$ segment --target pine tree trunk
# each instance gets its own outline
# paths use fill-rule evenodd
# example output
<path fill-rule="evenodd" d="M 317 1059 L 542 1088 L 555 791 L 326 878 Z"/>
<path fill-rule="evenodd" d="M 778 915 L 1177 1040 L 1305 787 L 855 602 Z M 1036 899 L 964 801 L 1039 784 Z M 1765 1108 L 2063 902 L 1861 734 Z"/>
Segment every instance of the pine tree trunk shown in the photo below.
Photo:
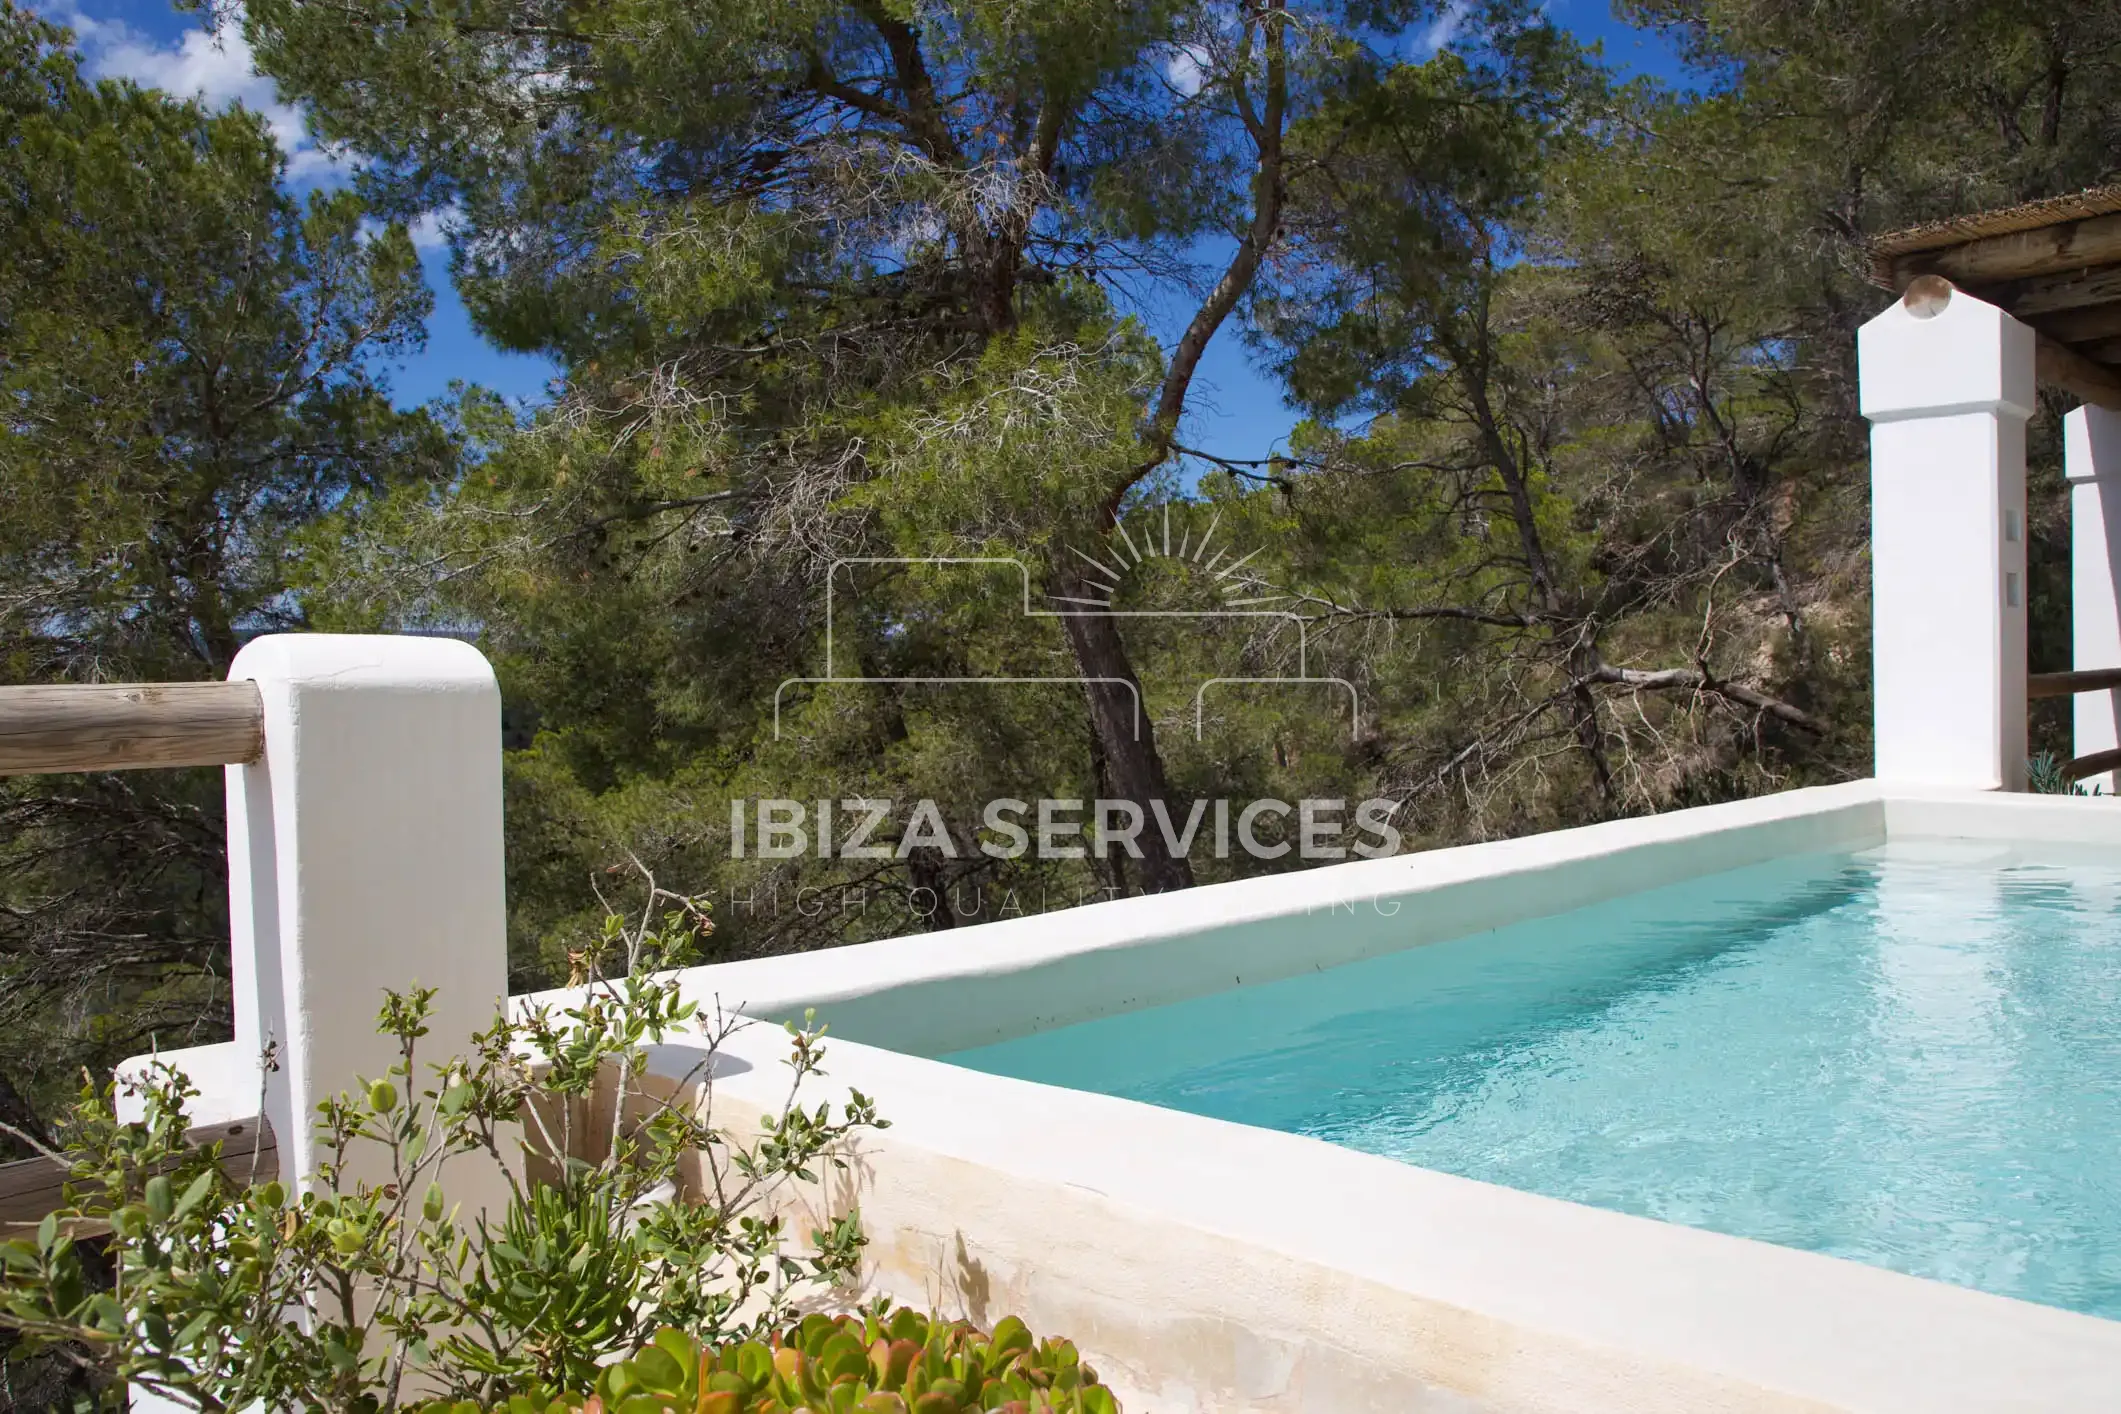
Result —
<path fill-rule="evenodd" d="M 1103 752 L 1104 776 L 1119 799 L 1131 802 L 1142 812 L 1144 827 L 1137 839 L 1143 854 L 1137 870 L 1144 892 L 1156 893 L 1192 887 L 1194 880 L 1188 859 L 1171 851 L 1153 813 L 1152 802 L 1163 801 L 1167 818 L 1178 826 L 1185 818 L 1185 808 L 1169 788 L 1155 741 L 1153 725 L 1115 618 L 1094 613 L 1068 614 L 1061 619 L 1082 678 L 1091 711 L 1092 725 Z M 1094 591 L 1064 569 L 1055 573 L 1052 592 L 1063 601 L 1096 597 Z"/>

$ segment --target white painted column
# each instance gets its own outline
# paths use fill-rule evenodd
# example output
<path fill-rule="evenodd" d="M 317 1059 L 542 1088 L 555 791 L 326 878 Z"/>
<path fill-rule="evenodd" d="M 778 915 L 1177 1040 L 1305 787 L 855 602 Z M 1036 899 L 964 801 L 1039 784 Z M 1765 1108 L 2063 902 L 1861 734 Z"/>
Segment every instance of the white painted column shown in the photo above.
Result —
<path fill-rule="evenodd" d="M 278 1139 L 282 1178 L 307 1183 L 321 1157 L 311 1129 L 317 1101 L 388 1070 L 395 1048 L 375 1030 L 384 989 L 438 988 L 430 1030 L 419 1050 L 428 1063 L 467 1053 L 472 1032 L 491 1026 L 506 989 L 499 691 L 490 666 L 462 641 L 403 637 L 287 635 L 261 638 L 243 648 L 229 677 L 256 681 L 264 704 L 265 750 L 260 763 L 226 768 L 236 1053 L 247 1058 L 272 1043 L 280 1068 L 265 1081 L 266 1112 Z M 471 1212 L 493 1197 L 486 1180 L 467 1173 L 468 1189 L 444 1182 Z"/>
<path fill-rule="evenodd" d="M 2065 417 L 2065 474 L 2071 486 L 2073 669 L 2121 668 L 2121 413 L 2085 405 Z M 2121 689 L 2074 695 L 2074 754 L 2080 756 L 2121 747 Z M 2115 773 L 2110 771 L 2083 778 L 2081 785 L 2115 791 Z"/>
<path fill-rule="evenodd" d="M 1875 775 L 1882 781 L 1989 789 L 2024 789 L 2026 744 L 2025 424 L 2034 404 L 2034 332 L 2000 310 L 1929 276 L 1859 331 L 1861 410 L 1871 422 Z"/>

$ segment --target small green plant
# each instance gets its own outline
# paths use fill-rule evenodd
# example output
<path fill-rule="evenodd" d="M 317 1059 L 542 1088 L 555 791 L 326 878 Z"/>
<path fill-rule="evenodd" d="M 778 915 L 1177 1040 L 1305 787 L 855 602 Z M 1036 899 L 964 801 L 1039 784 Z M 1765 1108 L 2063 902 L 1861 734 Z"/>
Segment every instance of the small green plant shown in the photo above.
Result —
<path fill-rule="evenodd" d="M 397 1063 L 319 1106 L 315 1126 L 329 1157 L 306 1190 L 225 1171 L 218 1146 L 188 1143 L 186 1103 L 196 1092 L 171 1068 L 156 1066 L 138 1088 L 141 1119 L 123 1119 L 112 1087 L 86 1086 L 67 1128 L 68 1202 L 29 1239 L 0 1245 L 0 1319 L 30 1343 L 65 1355 L 113 1402 L 131 1386 L 210 1414 L 253 1408 L 383 1414 L 444 1396 L 494 1406 L 524 1388 L 588 1388 L 611 1363 L 670 1326 L 714 1344 L 763 1340 L 855 1272 L 862 1240 L 854 1213 L 797 1243 L 782 1218 L 786 1185 L 817 1180 L 855 1131 L 885 1125 L 859 1091 L 840 1107 L 799 1104 L 799 1090 L 820 1071 L 822 1027 L 790 1025 L 786 1101 L 743 1140 L 713 1124 L 711 1062 L 741 1018 L 702 1015 L 665 970 L 681 965 L 707 922 L 703 907 L 648 882 L 648 904 L 637 919 L 610 918 L 601 937 L 575 955 L 585 986 L 564 1010 L 537 1007 L 500 1017 L 466 1056 L 422 1063 L 432 993 L 386 994 L 378 1028 L 397 1043 Z M 495 1165 L 508 1175 L 505 1211 L 465 1220 L 443 1185 L 466 1164 Z M 700 1049 L 700 1064 L 668 1094 L 645 1090 L 646 1047 L 676 1034 Z M 93 1280 L 80 1233 L 111 1232 L 113 1280 Z"/>
<path fill-rule="evenodd" d="M 2055 794 L 2082 796 L 2100 796 L 2106 794 L 2103 787 L 2087 788 L 2071 779 L 2067 772 L 2067 763 L 2062 761 L 2051 752 L 2042 752 L 2027 760 L 2027 788 L 2030 793 Z"/>
<path fill-rule="evenodd" d="M 962 1414 L 997 1410 L 1009 1414 L 1118 1414 L 1120 1405 L 1067 1340 L 1037 1341 L 1021 1321 L 1009 1316 L 988 1335 L 965 1323 L 934 1320 L 910 1309 L 882 1304 L 860 1315 L 813 1315 L 768 1337 L 710 1347 L 677 1329 L 665 1328 L 630 1358 L 605 1365 L 590 1385 L 563 1392 L 526 1388 L 490 1414 Z M 436 1402 L 422 1414 L 488 1414 L 475 1404 Z"/>

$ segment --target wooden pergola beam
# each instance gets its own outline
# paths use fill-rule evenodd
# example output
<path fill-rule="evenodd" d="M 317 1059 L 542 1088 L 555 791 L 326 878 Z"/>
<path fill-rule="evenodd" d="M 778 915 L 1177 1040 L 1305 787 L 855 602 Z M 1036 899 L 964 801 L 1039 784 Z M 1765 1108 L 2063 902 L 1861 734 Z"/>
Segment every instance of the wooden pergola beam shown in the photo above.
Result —
<path fill-rule="evenodd" d="M 2040 382 L 2060 388 L 2085 402 L 2104 408 L 2121 411 L 2121 372 L 2097 362 L 2077 351 L 2043 335 L 2037 338 L 2035 367 L 2036 377 Z"/>
<path fill-rule="evenodd" d="M 2038 276 L 1971 291 L 2004 308 L 2015 317 L 2030 321 L 2062 310 L 2074 310 L 2121 301 L 2121 264 L 2067 274 Z"/>
<path fill-rule="evenodd" d="M 2121 336 L 2121 303 L 2071 309 L 2041 316 L 2031 321 L 2040 332 L 2064 343 L 2074 345 Z"/>
<path fill-rule="evenodd" d="M 1907 254 L 1893 258 L 1896 283 L 1903 284 L 1922 273 L 1939 274 L 1965 285 L 1977 285 L 2078 272 L 2096 266 L 2121 262 L 2121 213 L 2111 213 L 2019 232 L 1976 239 L 1948 248 Z"/>

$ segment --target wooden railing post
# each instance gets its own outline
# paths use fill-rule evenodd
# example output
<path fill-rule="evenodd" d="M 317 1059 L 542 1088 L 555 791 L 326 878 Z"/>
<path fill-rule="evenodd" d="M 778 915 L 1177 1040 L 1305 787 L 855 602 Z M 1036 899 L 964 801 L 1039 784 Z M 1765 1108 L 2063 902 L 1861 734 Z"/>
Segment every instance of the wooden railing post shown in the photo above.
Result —
<path fill-rule="evenodd" d="M 489 1026 L 506 997 L 499 690 L 487 660 L 463 641 L 413 637 L 284 635 L 255 639 L 236 656 L 228 683 L 0 687 L 0 774 L 226 764 L 234 1041 L 121 1062 L 121 1078 L 160 1058 L 188 1074 L 199 1094 L 191 1116 L 205 1131 L 252 1135 L 249 1146 L 299 1186 L 312 1180 L 322 1157 L 313 1125 L 319 1101 L 381 1075 L 397 1060 L 394 1044 L 375 1029 L 385 990 L 436 989 L 423 1058 L 430 1064 L 469 1053 L 472 1034 Z M 48 1159 L 0 1172 L 1 1221 L 14 1220 L 58 1193 L 62 1171 Z M 444 1185 L 469 1214 L 505 1197 L 499 1171 L 461 1160 Z M 140 1100 L 121 1089 L 120 1114 L 137 1114 Z"/>

